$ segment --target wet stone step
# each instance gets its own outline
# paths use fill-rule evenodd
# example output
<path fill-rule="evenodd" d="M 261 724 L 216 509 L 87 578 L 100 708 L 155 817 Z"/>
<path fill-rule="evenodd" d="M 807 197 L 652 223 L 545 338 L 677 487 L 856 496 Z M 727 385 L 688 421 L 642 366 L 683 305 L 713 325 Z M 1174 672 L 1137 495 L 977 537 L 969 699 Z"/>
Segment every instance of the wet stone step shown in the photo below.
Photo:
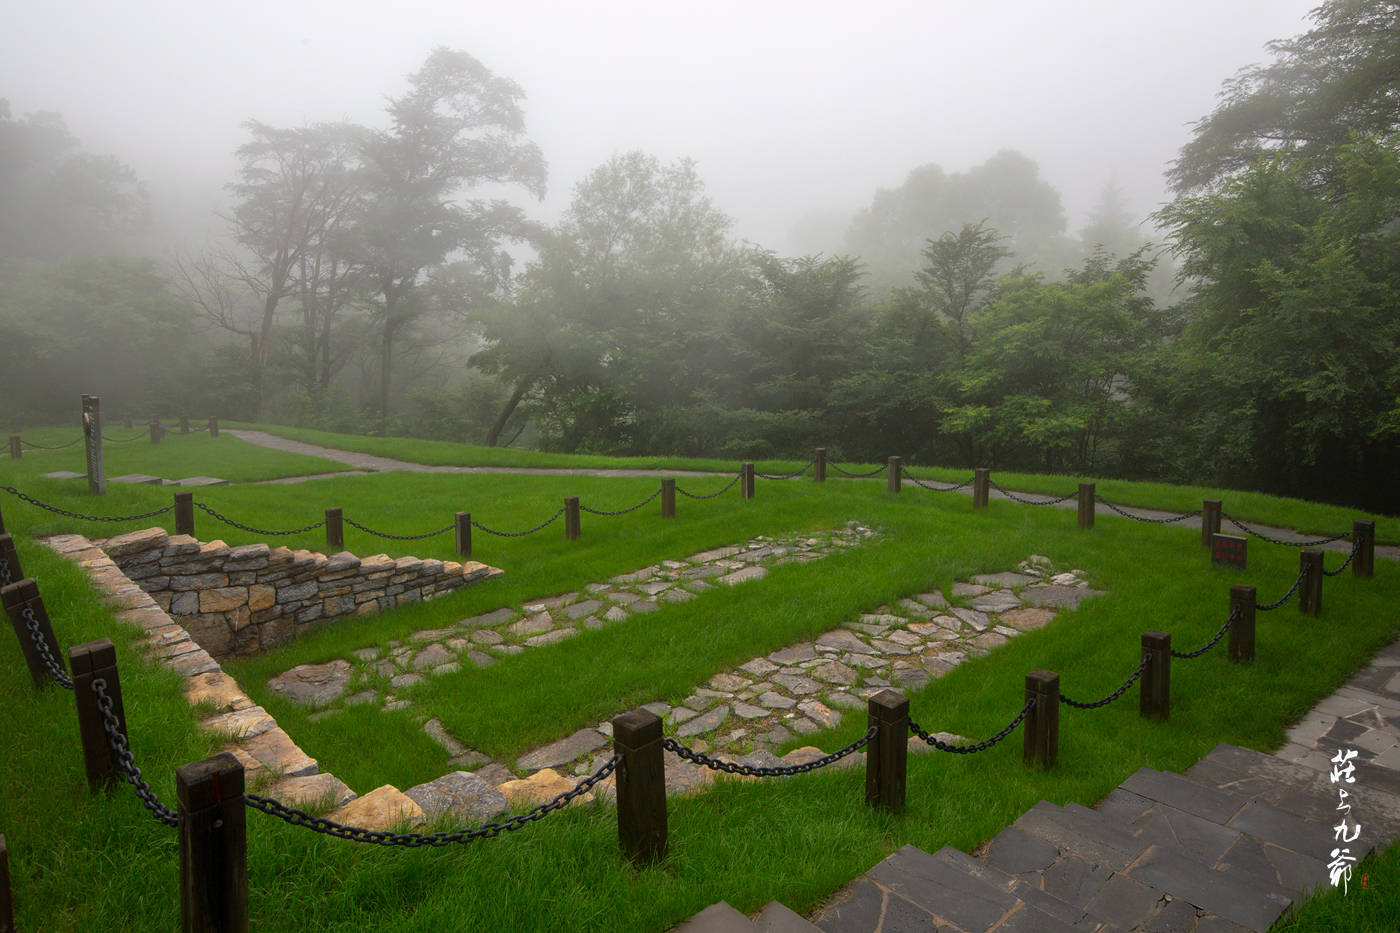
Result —
<path fill-rule="evenodd" d="M 1261 886 L 1257 881 L 1238 871 L 1211 869 L 1168 847 L 1152 846 L 1125 874 L 1137 881 L 1156 888 L 1251 930 L 1267 930 L 1292 902 L 1287 890 L 1278 885 Z"/>
<path fill-rule="evenodd" d="M 1017 897 L 915 847 L 906 845 L 877 865 L 866 875 L 870 880 L 932 914 L 966 930 L 988 930 L 1018 905 Z"/>
<path fill-rule="evenodd" d="M 1178 774 L 1158 771 L 1148 768 L 1141 768 L 1120 785 L 1124 789 L 1218 824 L 1223 825 L 1247 803 L 1249 799 Z"/>
<path fill-rule="evenodd" d="M 1122 871 L 1145 847 L 1105 818 L 1095 814 L 1097 821 L 1083 814 L 1069 813 L 1045 801 L 1040 801 L 1013 823 L 1013 827 L 1043 840 L 1065 851 L 1072 852 L 1091 864 L 1100 865 L 1112 871 Z"/>

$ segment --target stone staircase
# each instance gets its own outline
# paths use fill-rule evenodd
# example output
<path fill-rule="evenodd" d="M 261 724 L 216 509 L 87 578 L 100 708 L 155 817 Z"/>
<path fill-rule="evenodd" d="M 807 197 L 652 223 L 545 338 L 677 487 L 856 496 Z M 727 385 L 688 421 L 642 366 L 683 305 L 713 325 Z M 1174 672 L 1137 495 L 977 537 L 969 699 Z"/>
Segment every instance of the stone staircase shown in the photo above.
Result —
<path fill-rule="evenodd" d="M 1400 641 L 1387 647 L 1346 686 L 1320 704 L 1290 732 L 1290 742 L 1275 756 L 1227 744 L 1219 745 L 1182 775 L 1141 768 L 1095 805 L 1037 803 L 973 856 L 948 846 L 931 854 L 910 845 L 901 848 L 839 892 L 809 921 L 773 902 L 751 920 L 721 901 L 692 918 L 676 933 L 752 933 L 756 931 L 859 933 L 1018 931 L 1099 933 L 1138 930 L 1154 933 L 1226 933 L 1267 930 L 1293 905 L 1328 884 L 1332 849 L 1345 845 L 1357 860 L 1400 835 Z M 1334 784 L 1330 777 L 1332 755 L 1343 748 L 1355 750 L 1355 784 Z M 1351 826 L 1361 825 L 1354 842 L 1338 842 L 1332 829 L 1340 820 L 1338 787 L 1347 789 Z"/>

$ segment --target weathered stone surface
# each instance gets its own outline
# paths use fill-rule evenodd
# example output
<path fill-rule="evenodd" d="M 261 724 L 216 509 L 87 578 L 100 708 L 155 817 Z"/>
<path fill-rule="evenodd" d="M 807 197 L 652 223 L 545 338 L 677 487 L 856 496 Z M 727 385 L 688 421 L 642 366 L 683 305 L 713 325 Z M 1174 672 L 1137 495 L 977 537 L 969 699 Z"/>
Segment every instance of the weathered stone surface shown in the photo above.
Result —
<path fill-rule="evenodd" d="M 838 660 L 832 660 L 819 666 L 812 668 L 809 672 L 813 678 L 832 684 L 843 685 L 849 685 L 854 683 L 857 677 L 857 672 L 852 668 Z"/>
<path fill-rule="evenodd" d="M 749 566 L 717 578 L 718 583 L 732 586 L 740 583 L 763 578 L 767 573 L 767 569 L 759 565 Z"/>
<path fill-rule="evenodd" d="M 990 626 L 990 620 L 986 614 L 977 610 L 955 607 L 949 611 L 960 620 L 980 632 L 986 631 Z"/>
<path fill-rule="evenodd" d="M 496 626 L 513 618 L 516 614 L 514 610 L 509 608 L 501 608 L 492 612 L 461 620 L 456 624 L 460 627 L 472 629 Z"/>
<path fill-rule="evenodd" d="M 778 669 L 778 666 L 764 658 L 756 658 L 740 665 L 738 669 L 752 675 L 760 677 Z"/>
<path fill-rule="evenodd" d="M 815 699 L 802 700 L 798 705 L 798 710 L 810 719 L 825 728 L 833 728 L 840 723 L 841 714 Z"/>
<path fill-rule="evenodd" d="M 355 793 L 332 773 L 283 778 L 272 785 L 264 794 L 286 805 L 302 809 L 317 804 L 326 804 L 332 807 L 341 807 L 356 799 Z"/>
<path fill-rule="evenodd" d="M 551 630 L 554 626 L 554 622 L 547 611 L 540 611 L 509 626 L 506 631 L 511 635 L 520 636 L 532 635 Z"/>
<path fill-rule="evenodd" d="M 1066 608 L 1075 607 L 1085 599 L 1104 592 L 1082 587 L 1052 585 L 1044 587 L 1027 587 L 1021 594 L 1023 602 L 1032 606 Z"/>
<path fill-rule="evenodd" d="M 204 703 L 211 703 L 216 713 L 249 707 L 252 703 L 233 678 L 221 670 L 195 675 L 186 679 L 184 683 L 184 691 L 188 701 L 193 705 Z"/>
<path fill-rule="evenodd" d="M 787 647 L 771 653 L 767 656 L 768 660 L 780 665 L 794 664 L 803 661 L 815 659 L 817 655 L 814 645 L 807 643 Z"/>
<path fill-rule="evenodd" d="M 525 779 L 508 781 L 501 784 L 497 788 L 503 795 L 510 807 L 533 806 L 547 802 L 573 789 L 578 784 L 577 779 L 562 775 L 550 768 L 546 768 Z M 582 801 L 592 799 L 592 793 L 582 795 L 578 800 Z"/>
<path fill-rule="evenodd" d="M 839 628 L 824 633 L 816 639 L 816 645 L 833 647 L 843 651 L 851 651 L 868 654 L 874 653 L 874 649 L 853 632 L 845 628 Z"/>
<path fill-rule="evenodd" d="M 1042 608 L 1024 608 L 1008 611 L 1000 616 L 1001 622 L 1005 625 L 1021 631 L 1027 631 L 1041 627 L 1055 618 L 1055 611 Z"/>
<path fill-rule="evenodd" d="M 603 747 L 607 744 L 607 738 L 594 729 L 584 728 L 567 737 L 532 751 L 520 757 L 517 762 L 517 768 L 523 771 L 529 771 L 562 766 L 587 753 Z"/>
<path fill-rule="evenodd" d="M 500 644 L 504 641 L 504 637 L 498 632 L 492 629 L 478 629 L 471 632 L 469 636 L 470 640 L 476 644 L 489 645 Z"/>
<path fill-rule="evenodd" d="M 268 680 L 267 685 L 270 689 L 287 697 L 295 702 L 312 705 L 323 705 L 341 697 L 351 676 L 352 668 L 350 662 L 341 658 L 320 664 L 299 665 Z"/>
<path fill-rule="evenodd" d="M 409 672 L 396 675 L 390 678 L 391 686 L 397 689 L 403 689 L 417 684 L 423 681 L 423 675 L 415 672 Z"/>
<path fill-rule="evenodd" d="M 730 674 L 717 674 L 709 680 L 709 686 L 716 690 L 730 692 L 739 690 L 750 685 L 750 681 L 746 677 Z"/>
<path fill-rule="evenodd" d="M 757 698 L 760 705 L 769 709 L 782 710 L 789 709 L 796 705 L 797 701 L 792 698 L 773 691 L 766 691 Z"/>
<path fill-rule="evenodd" d="M 523 644 L 530 647 L 536 647 L 556 643 L 578 635 L 579 630 L 571 628 L 560 628 L 553 631 L 543 633 L 526 639 Z"/>
<path fill-rule="evenodd" d="M 1021 605 L 1021 601 L 1009 591 L 1000 590 L 972 599 L 971 606 L 975 610 L 987 613 L 997 613 L 1016 608 Z"/>
<path fill-rule="evenodd" d="M 318 764 L 300 749 L 281 728 L 277 726 L 254 737 L 241 742 L 240 747 L 268 770 L 288 776 L 303 776 L 318 772 Z"/>
<path fill-rule="evenodd" d="M 419 804 L 391 785 L 386 784 L 329 813 L 328 818 L 336 822 L 372 830 L 383 830 L 405 824 L 413 825 L 423 822 L 425 814 Z"/>
<path fill-rule="evenodd" d="M 715 730 L 726 721 L 730 713 L 730 705 L 722 704 L 680 726 L 677 730 L 676 735 L 682 738 L 696 735 Z"/>
<path fill-rule="evenodd" d="M 564 612 L 570 619 L 575 620 L 579 619 L 602 607 L 602 603 L 594 598 L 576 603 L 570 605 L 564 608 Z"/>
<path fill-rule="evenodd" d="M 225 733 L 237 739 L 250 738 L 276 727 L 276 721 L 261 707 L 252 705 L 207 717 L 200 722 L 207 731 Z"/>
<path fill-rule="evenodd" d="M 424 670 L 437 667 L 455 661 L 455 655 L 442 644 L 430 644 L 417 653 L 413 658 L 411 665 L 415 670 Z"/>
<path fill-rule="evenodd" d="M 403 793 L 419 806 L 429 821 L 448 816 L 462 820 L 464 826 L 485 821 L 507 810 L 506 796 L 494 786 L 475 774 L 457 770 L 432 781 L 408 789 Z"/>
<path fill-rule="evenodd" d="M 989 588 L 982 585 L 963 582 L 957 582 L 953 584 L 951 591 L 955 598 L 963 598 L 979 596 L 988 592 Z"/>
<path fill-rule="evenodd" d="M 813 694 L 819 692 L 821 688 L 820 684 L 808 677 L 797 675 L 775 674 L 771 679 L 790 693 L 801 695 Z"/>

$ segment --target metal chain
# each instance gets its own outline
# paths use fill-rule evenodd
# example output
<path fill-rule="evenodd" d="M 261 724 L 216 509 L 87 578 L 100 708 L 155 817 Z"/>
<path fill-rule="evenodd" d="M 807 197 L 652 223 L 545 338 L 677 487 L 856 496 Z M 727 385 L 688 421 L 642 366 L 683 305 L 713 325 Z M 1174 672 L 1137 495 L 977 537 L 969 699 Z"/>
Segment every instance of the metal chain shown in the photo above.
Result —
<path fill-rule="evenodd" d="M 1262 539 L 1271 543 L 1293 547 L 1310 547 L 1330 543 L 1350 536 L 1351 532 L 1345 532 L 1311 541 L 1290 541 L 1270 536 L 1248 526 L 1228 515 L 1223 515 L 1222 517 L 1246 533 Z"/>
<path fill-rule="evenodd" d="M 663 738 L 663 747 L 684 759 L 716 771 L 754 777 L 772 777 L 791 776 L 810 772 L 827 766 L 848 756 L 868 744 L 877 732 L 877 727 L 871 725 L 861 737 L 837 751 L 810 762 L 798 765 L 768 767 L 748 765 L 714 758 L 683 745 L 676 739 L 669 737 Z"/>
<path fill-rule="evenodd" d="M 371 535 L 383 538 L 397 540 L 422 540 L 440 535 L 455 528 L 455 522 L 435 531 L 414 535 L 399 535 L 381 532 L 367 527 L 345 516 L 343 522 Z"/>
<path fill-rule="evenodd" d="M 106 522 L 116 522 L 138 520 L 149 518 L 171 511 L 174 507 L 173 503 L 162 508 L 139 514 L 126 516 L 100 516 L 83 514 L 50 505 L 21 492 L 17 489 L 10 486 L 0 485 L 0 491 L 9 492 L 23 501 L 55 513 L 80 520 Z"/>
<path fill-rule="evenodd" d="M 990 479 L 988 481 L 990 487 L 1003 494 L 1006 498 L 1019 503 L 1038 506 L 1045 505 L 1054 505 L 1077 497 L 1079 493 L 1075 492 L 1058 498 L 1052 498 L 1044 500 L 1036 500 L 1020 496 L 1007 490 Z"/>
<path fill-rule="evenodd" d="M 1288 601 L 1294 594 L 1307 574 L 1306 568 L 1300 570 L 1299 574 L 1288 591 L 1278 600 L 1273 603 L 1265 605 L 1257 605 L 1256 609 L 1260 611 L 1270 611 L 1278 608 Z"/>
<path fill-rule="evenodd" d="M 645 506 L 657 498 L 661 493 L 661 489 L 657 489 L 655 492 L 642 501 L 631 507 L 616 511 L 594 509 L 586 506 L 580 505 L 580 510 L 591 514 L 605 516 L 618 516 L 628 514 L 637 510 Z"/>
<path fill-rule="evenodd" d="M 538 531 L 548 526 L 564 514 L 566 508 L 562 507 L 548 519 L 534 527 L 522 532 L 502 532 L 487 527 L 474 520 L 471 521 L 472 526 L 484 532 L 501 537 L 514 538 L 523 537 Z"/>
<path fill-rule="evenodd" d="M 717 492 L 703 495 L 690 493 L 678 485 L 676 487 L 676 491 L 689 498 L 699 500 L 716 498 L 726 492 L 737 483 L 743 477 L 743 473 L 739 472 L 730 482 Z"/>
<path fill-rule="evenodd" d="M 1242 611 L 1240 606 L 1235 605 L 1225 623 L 1208 643 L 1201 648 L 1191 652 L 1181 652 L 1174 650 L 1170 651 L 1173 658 L 1192 659 L 1203 655 L 1216 645 L 1238 619 Z"/>
<path fill-rule="evenodd" d="M 945 486 L 932 485 L 930 481 L 923 481 L 913 476 L 906 473 L 905 477 L 918 486 L 933 491 L 947 492 L 954 491 L 964 488 L 974 483 L 975 477 L 972 477 L 961 483 L 954 485 Z"/>
<path fill-rule="evenodd" d="M 1139 665 L 1132 675 L 1119 687 L 1109 695 L 1097 701 L 1089 702 L 1076 701 L 1062 694 L 1058 695 L 1060 702 L 1077 709 L 1094 709 L 1106 706 L 1120 698 L 1143 674 L 1152 657 L 1151 652 L 1145 652 Z"/>
<path fill-rule="evenodd" d="M 1342 565 L 1335 570 L 1331 571 L 1323 570 L 1324 576 L 1331 577 L 1341 574 L 1352 562 L 1356 556 L 1360 548 L 1361 542 L 1358 540 L 1354 540 L 1352 550 Z"/>
<path fill-rule="evenodd" d="M 990 738 L 978 743 L 969 745 L 955 745 L 943 742 L 920 728 L 914 720 L 908 720 L 911 733 L 933 747 L 942 751 L 960 754 L 971 754 L 986 750 L 997 744 L 1013 731 L 1023 720 L 1036 703 L 1035 697 L 1028 697 L 1022 709 L 1006 727 Z"/>
<path fill-rule="evenodd" d="M 221 521 L 233 527 L 259 535 L 272 536 L 284 536 L 304 533 L 322 527 L 325 523 L 324 519 L 315 523 L 299 528 L 284 530 L 266 530 L 243 524 L 220 513 L 200 502 L 194 500 L 193 505 Z"/>
<path fill-rule="evenodd" d="M 74 689 L 72 680 L 64 671 L 52 654 L 46 639 L 41 634 L 37 618 L 31 606 L 25 605 L 22 610 L 22 616 L 35 648 L 40 658 L 53 680 L 60 686 L 68 690 Z"/>
<path fill-rule="evenodd" d="M 148 432 L 142 431 L 131 437 L 121 439 L 115 438 L 109 438 L 104 435 L 101 439 L 107 443 L 128 443 L 148 436 Z"/>
<path fill-rule="evenodd" d="M 394 833 L 344 825 L 285 805 L 273 799 L 253 794 L 244 794 L 248 806 L 279 818 L 292 825 L 307 828 L 315 832 L 353 841 L 388 846 L 408 847 L 437 846 L 474 841 L 483 838 L 494 838 L 503 832 L 514 831 L 568 805 L 572 801 L 588 791 L 614 771 L 620 759 L 615 753 L 596 771 L 572 789 L 525 813 L 513 816 L 499 823 L 489 822 L 474 828 L 430 833 Z"/>
<path fill-rule="evenodd" d="M 755 472 L 755 476 L 768 480 L 781 480 L 792 479 L 800 476 L 813 467 L 815 461 L 813 460 L 794 472 L 785 474 L 768 474 Z"/>
<path fill-rule="evenodd" d="M 24 440 L 20 440 L 24 446 L 37 449 L 52 450 L 59 450 L 68 448 L 82 442 L 82 437 L 68 443 L 54 446 L 39 444 Z"/>
<path fill-rule="evenodd" d="M 8 559 L 0 556 L 0 585 L 8 585 L 14 582 Z"/>
<path fill-rule="evenodd" d="M 208 423 L 204 425 L 197 426 L 190 428 L 190 433 L 196 433 L 208 430 L 209 428 Z"/>
<path fill-rule="evenodd" d="M 1146 523 L 1165 524 L 1172 523 L 1202 514 L 1202 508 L 1180 514 L 1172 517 L 1156 519 L 1144 517 L 1131 513 L 1104 499 L 1096 494 L 1097 501 L 1119 515 L 1137 521 Z"/>
<path fill-rule="evenodd" d="M 867 478 L 875 476 L 888 469 L 888 464 L 882 466 L 872 471 L 860 473 L 850 472 L 843 469 L 837 464 L 828 464 L 832 470 L 847 477 L 856 478 Z"/>
<path fill-rule="evenodd" d="M 113 709 L 114 701 L 105 691 L 105 679 L 98 677 L 91 682 L 91 688 L 97 697 L 97 706 L 103 718 L 103 725 L 108 737 L 108 743 L 119 768 L 145 806 L 159 822 L 171 827 L 178 826 L 178 815 L 174 810 L 161 803 L 144 778 L 140 769 L 137 765 Z"/>

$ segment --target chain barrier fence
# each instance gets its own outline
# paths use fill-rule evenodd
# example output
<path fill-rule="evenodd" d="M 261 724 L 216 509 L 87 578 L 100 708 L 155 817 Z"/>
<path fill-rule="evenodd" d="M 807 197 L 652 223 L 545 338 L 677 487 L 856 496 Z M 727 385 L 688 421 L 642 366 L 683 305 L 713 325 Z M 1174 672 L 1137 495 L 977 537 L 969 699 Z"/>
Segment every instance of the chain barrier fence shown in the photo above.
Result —
<path fill-rule="evenodd" d="M 1184 659 L 1192 659 L 1202 656 L 1213 648 L 1239 619 L 1242 611 L 1238 605 L 1233 607 L 1226 621 L 1212 638 L 1202 647 L 1194 651 L 1184 652 L 1172 649 L 1170 653 L 1173 658 Z"/>
<path fill-rule="evenodd" d="M 1279 599 L 1273 603 L 1256 605 L 1257 611 L 1272 611 L 1284 605 L 1298 590 L 1308 573 L 1307 568 L 1303 568 L 1287 592 Z"/>
<path fill-rule="evenodd" d="M 343 522 L 357 529 L 373 536 L 387 539 L 404 541 L 417 540 L 422 540 L 438 536 L 455 529 L 455 523 L 436 530 L 420 534 L 400 535 L 378 531 L 361 524 L 347 517 L 342 517 Z"/>
<path fill-rule="evenodd" d="M 807 773 L 830 765 L 847 757 L 867 745 L 877 733 L 877 727 L 871 725 L 862 736 L 837 751 L 803 764 L 783 766 L 755 766 L 715 758 L 681 744 L 676 738 L 664 737 L 662 744 L 665 749 L 671 751 L 681 758 L 709 769 L 730 774 L 755 777 L 784 777 Z"/>
<path fill-rule="evenodd" d="M 596 515 L 605 516 L 618 516 L 628 514 L 638 510 L 655 500 L 660 495 L 662 490 L 658 488 L 655 492 L 640 502 L 630 507 L 614 511 L 595 509 L 587 506 L 581 505 L 579 507 L 581 511 Z"/>
<path fill-rule="evenodd" d="M 1309 541 L 1291 541 L 1271 536 L 1249 526 L 1228 515 L 1222 515 L 1223 519 L 1248 534 L 1274 544 L 1292 547 L 1314 547 L 1330 543 L 1351 536 L 1351 532 L 1345 532 Z"/>
<path fill-rule="evenodd" d="M 74 687 L 72 680 L 53 656 L 45 639 L 41 634 L 38 620 L 32 608 L 27 605 L 20 611 L 26 627 L 38 656 L 52 679 L 62 688 L 72 691 Z"/>
<path fill-rule="evenodd" d="M 275 530 L 262 529 L 239 522 L 225 515 L 202 503 L 195 501 L 193 505 L 220 521 L 237 529 L 264 536 L 286 536 L 304 533 L 325 526 L 325 519 L 295 529 Z"/>
<path fill-rule="evenodd" d="M 110 438 L 103 435 L 102 439 L 104 443 L 129 443 L 143 438 L 148 436 L 148 432 L 143 431 L 127 438 Z"/>
<path fill-rule="evenodd" d="M 904 471 L 903 476 L 918 486 L 931 491 L 944 492 L 950 492 L 959 490 L 973 484 L 975 480 L 975 476 L 957 484 L 944 486 L 936 485 L 937 481 L 929 480 L 922 480 Z"/>
<path fill-rule="evenodd" d="M 128 743 L 113 709 L 114 701 L 106 692 L 106 680 L 98 676 L 91 681 L 91 688 L 96 696 L 98 708 L 101 714 L 109 748 L 116 760 L 117 766 L 149 812 L 162 824 L 172 827 L 178 826 L 177 813 L 160 801 L 143 776 L 141 770 L 136 764 Z"/>
<path fill-rule="evenodd" d="M 527 530 L 519 532 L 506 532 L 493 529 L 485 526 L 473 519 L 470 524 L 479 530 L 492 535 L 508 538 L 520 538 L 537 532 L 550 525 L 565 513 L 566 509 L 562 507 L 549 518 L 537 525 Z"/>
<path fill-rule="evenodd" d="M 815 464 L 815 460 L 811 460 L 805 465 L 794 472 L 783 474 L 768 474 L 756 472 L 755 476 L 767 480 L 784 480 L 797 478 L 813 468 Z"/>
<path fill-rule="evenodd" d="M 1333 577 L 1339 575 L 1346 570 L 1349 565 L 1355 560 L 1361 548 L 1361 544 L 1360 540 L 1354 539 L 1352 549 L 1343 563 L 1336 569 L 1331 571 L 1323 570 L 1324 577 Z"/>
<path fill-rule="evenodd" d="M 147 512 L 133 515 L 121 516 L 105 516 L 84 514 L 65 509 L 45 503 L 20 491 L 14 487 L 0 484 L 0 490 L 11 494 L 23 501 L 54 513 L 79 520 L 101 522 L 116 522 L 140 520 L 157 516 L 173 510 L 173 504 Z"/>
<path fill-rule="evenodd" d="M 1105 707 L 1123 696 L 1132 685 L 1142 677 L 1152 658 L 1151 652 L 1144 652 L 1143 658 L 1135 671 L 1128 677 L 1126 681 L 1110 694 L 1100 700 L 1089 702 L 1074 700 L 1061 693 L 1059 697 L 1059 701 L 1070 707 L 1080 709 L 1095 709 Z"/>
<path fill-rule="evenodd" d="M 911 718 L 908 722 L 910 732 L 927 744 L 941 751 L 959 754 L 972 754 L 987 750 L 1000 742 L 1018 727 L 1036 704 L 1035 697 L 1028 697 L 1022 708 L 1004 728 L 991 737 L 975 744 L 959 745 L 944 742 L 923 729 Z"/>
<path fill-rule="evenodd" d="M 25 440 L 21 440 L 22 445 L 31 449 L 54 450 L 62 450 L 82 442 L 82 437 L 64 444 L 56 445 L 45 445 L 32 442 Z"/>
<path fill-rule="evenodd" d="M 867 472 L 852 472 L 845 470 L 835 463 L 829 463 L 828 465 L 831 470 L 844 476 L 852 478 L 868 478 L 876 476 L 882 473 L 888 469 L 888 464 L 881 466 L 874 470 Z"/>
<path fill-rule="evenodd" d="M 689 492 L 678 485 L 676 487 L 677 492 L 689 498 L 697 500 L 713 499 L 722 495 L 740 481 L 743 477 L 743 472 L 741 471 L 727 484 L 715 493 L 707 494 L 697 494 Z"/>
<path fill-rule="evenodd" d="M 1015 494 L 989 479 L 988 484 L 990 488 L 994 489 L 1010 500 L 1018 503 L 1037 506 L 1045 506 L 1058 504 L 1078 497 L 1078 492 L 1074 492 L 1061 497 L 1042 500 L 1036 500 Z"/>
<path fill-rule="evenodd" d="M 1204 512 L 1201 508 L 1169 517 L 1161 518 L 1150 518 L 1132 513 L 1096 495 L 1096 500 L 1114 512 L 1126 518 L 1144 523 L 1159 524 L 1169 524 L 1189 518 L 1199 516 Z"/>

